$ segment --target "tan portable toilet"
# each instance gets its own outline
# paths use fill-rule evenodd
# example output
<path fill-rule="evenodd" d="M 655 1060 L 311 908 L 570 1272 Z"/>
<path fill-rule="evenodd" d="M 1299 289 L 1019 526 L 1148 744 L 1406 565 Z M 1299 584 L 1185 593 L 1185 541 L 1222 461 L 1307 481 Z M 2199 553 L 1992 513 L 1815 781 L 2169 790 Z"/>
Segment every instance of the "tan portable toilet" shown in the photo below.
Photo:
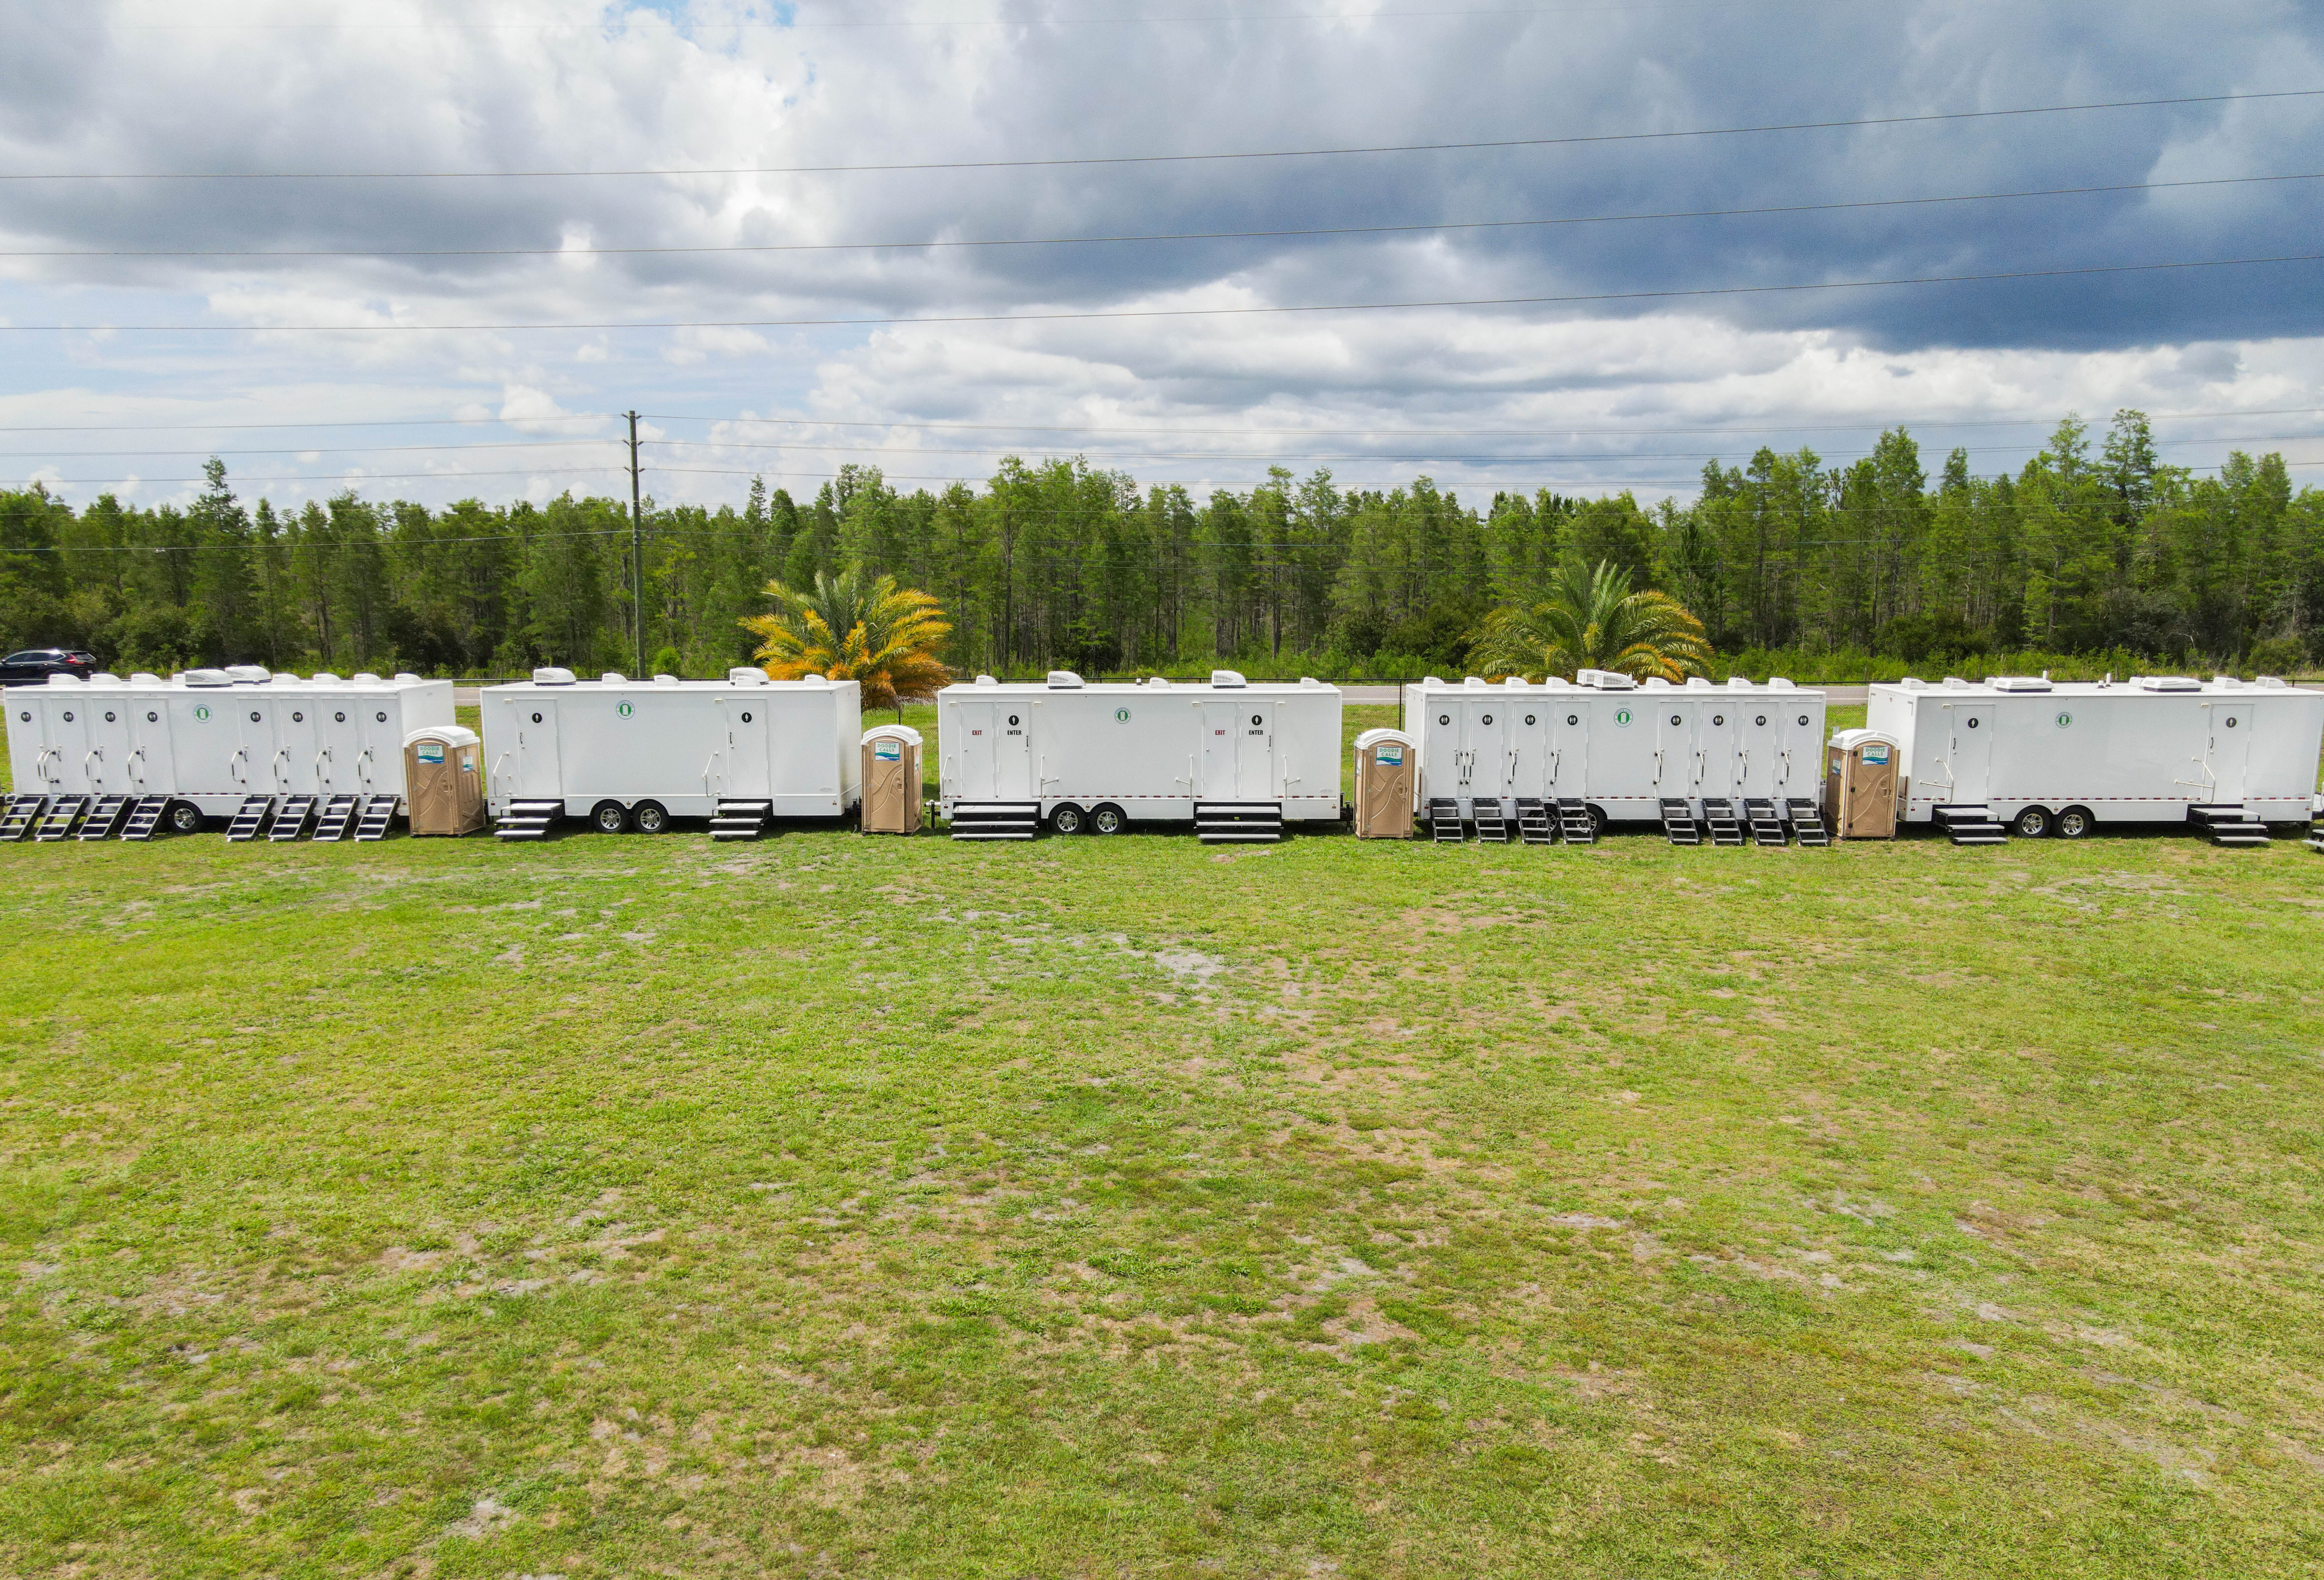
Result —
<path fill-rule="evenodd" d="M 1355 763 L 1354 831 L 1360 839 L 1409 839 L 1413 832 L 1416 801 L 1416 751 L 1412 738 L 1397 730 L 1375 729 L 1360 733 L 1354 743 Z"/>
<path fill-rule="evenodd" d="M 866 730 L 862 738 L 862 792 L 861 831 L 865 833 L 914 834 L 921 830 L 923 817 L 922 739 L 918 730 L 900 724 L 886 724 Z"/>
<path fill-rule="evenodd" d="M 413 835 L 462 836 L 484 829 L 486 822 L 485 795 L 481 770 L 481 748 L 477 733 L 459 726 L 433 726 L 411 732 L 404 742 L 406 798 L 410 832 Z"/>
<path fill-rule="evenodd" d="M 1899 785 L 1898 746 L 1891 738 L 1866 728 L 1835 732 L 1830 743 L 1822 800 L 1824 815 L 1836 839 L 1883 839 L 1895 837 Z"/>

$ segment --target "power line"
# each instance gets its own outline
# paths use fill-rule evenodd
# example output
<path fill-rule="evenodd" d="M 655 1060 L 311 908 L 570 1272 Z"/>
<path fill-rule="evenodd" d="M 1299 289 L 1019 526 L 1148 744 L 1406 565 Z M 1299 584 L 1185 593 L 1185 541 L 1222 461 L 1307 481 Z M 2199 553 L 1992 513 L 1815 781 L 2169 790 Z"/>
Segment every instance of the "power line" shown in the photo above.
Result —
<path fill-rule="evenodd" d="M 25 172 L 0 173 L 0 181 L 128 180 L 440 180 L 665 178 L 711 176 L 835 174 L 1173 164 L 1479 151 L 1615 143 L 1930 124 L 2324 96 L 2323 88 L 2208 95 L 1706 128 L 1453 142 L 1213 152 L 825 165 L 638 168 L 515 170 Z"/>
<path fill-rule="evenodd" d="M 651 255 L 738 255 L 799 253 L 1011 248 L 1133 243 L 1299 239 L 1520 229 L 1655 221 L 1763 216 L 2042 198 L 2324 179 L 2324 172 L 2097 185 L 2043 189 L 1725 208 L 1492 220 L 1247 230 L 1019 238 L 616 247 L 256 249 L 0 249 L 0 258 L 209 258 L 226 259 L 610 257 Z"/>
<path fill-rule="evenodd" d="M 318 333 L 361 334 L 413 331 L 490 333 L 898 326 L 1158 319 L 1582 304 L 1620 301 L 1678 299 L 2190 271 L 2324 261 L 2324 253 L 2133 264 L 2082 266 L 1960 275 L 1498 298 L 1241 307 L 1120 309 L 788 319 L 549 323 L 395 323 L 364 325 L 0 325 L 0 332 L 241 334 Z"/>

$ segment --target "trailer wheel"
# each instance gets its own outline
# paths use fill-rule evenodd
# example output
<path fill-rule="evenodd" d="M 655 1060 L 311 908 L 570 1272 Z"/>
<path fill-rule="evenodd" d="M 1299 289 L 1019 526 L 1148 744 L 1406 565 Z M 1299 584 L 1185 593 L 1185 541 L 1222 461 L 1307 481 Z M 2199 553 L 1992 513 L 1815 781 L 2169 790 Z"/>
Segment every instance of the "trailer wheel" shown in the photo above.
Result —
<path fill-rule="evenodd" d="M 591 813 L 591 822 L 597 831 L 607 834 L 619 834 L 628 831 L 630 824 L 630 813 L 618 802 L 605 801 L 597 804 Z"/>
<path fill-rule="evenodd" d="M 2012 831 L 2017 837 L 2026 839 L 2040 839 L 2052 834 L 2054 819 L 2048 809 L 2037 805 L 2025 807 L 2013 819 Z"/>
<path fill-rule="evenodd" d="M 1111 804 L 1098 805 L 1090 814 L 1091 831 L 1102 835 L 1111 835 L 1120 832 L 1126 825 L 1126 814 L 1122 809 Z"/>
<path fill-rule="evenodd" d="M 1062 803 L 1052 811 L 1049 821 L 1052 831 L 1060 835 L 1071 835 L 1083 832 L 1088 820 L 1082 807 L 1071 803 Z"/>
<path fill-rule="evenodd" d="M 2055 837 L 2070 840 L 2080 839 L 2087 835 L 2095 825 L 2095 817 L 2088 808 L 2077 806 L 2065 809 L 2057 815 L 2054 830 Z"/>
<path fill-rule="evenodd" d="M 666 832 L 669 824 L 669 813 L 657 802 L 647 801 L 639 803 L 632 810 L 632 816 L 637 831 L 642 834 L 653 835 Z"/>
<path fill-rule="evenodd" d="M 1609 821 L 1608 815 L 1601 807 L 1594 804 L 1588 804 L 1585 809 L 1592 823 L 1595 836 L 1600 839 L 1605 838 Z"/>
<path fill-rule="evenodd" d="M 166 820 L 173 832 L 189 834 L 200 831 L 205 822 L 204 816 L 198 808 L 189 802 L 173 801 L 167 806 Z"/>

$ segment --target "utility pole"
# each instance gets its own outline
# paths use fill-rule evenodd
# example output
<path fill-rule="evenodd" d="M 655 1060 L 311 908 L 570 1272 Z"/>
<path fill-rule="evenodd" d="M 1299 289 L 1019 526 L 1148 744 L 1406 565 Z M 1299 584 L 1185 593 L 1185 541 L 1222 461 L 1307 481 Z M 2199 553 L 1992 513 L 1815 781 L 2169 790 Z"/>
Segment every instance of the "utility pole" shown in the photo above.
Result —
<path fill-rule="evenodd" d="M 633 624 L 636 660 L 635 678 L 645 679 L 646 668 L 643 624 L 645 616 L 642 575 L 642 547 L 639 454 L 638 414 L 633 409 L 626 414 L 629 428 L 630 472 L 632 485 L 633 600 Z"/>

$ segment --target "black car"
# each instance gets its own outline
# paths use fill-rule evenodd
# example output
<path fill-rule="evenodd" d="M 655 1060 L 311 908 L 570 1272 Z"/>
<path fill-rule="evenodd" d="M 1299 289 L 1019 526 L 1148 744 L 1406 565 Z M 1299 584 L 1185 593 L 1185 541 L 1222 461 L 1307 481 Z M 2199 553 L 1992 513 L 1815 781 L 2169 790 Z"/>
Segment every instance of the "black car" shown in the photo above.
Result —
<path fill-rule="evenodd" d="M 0 660 L 0 685 L 43 684 L 51 675 L 61 674 L 85 679 L 97 669 L 96 656 L 86 651 L 51 648 L 19 650 Z"/>

